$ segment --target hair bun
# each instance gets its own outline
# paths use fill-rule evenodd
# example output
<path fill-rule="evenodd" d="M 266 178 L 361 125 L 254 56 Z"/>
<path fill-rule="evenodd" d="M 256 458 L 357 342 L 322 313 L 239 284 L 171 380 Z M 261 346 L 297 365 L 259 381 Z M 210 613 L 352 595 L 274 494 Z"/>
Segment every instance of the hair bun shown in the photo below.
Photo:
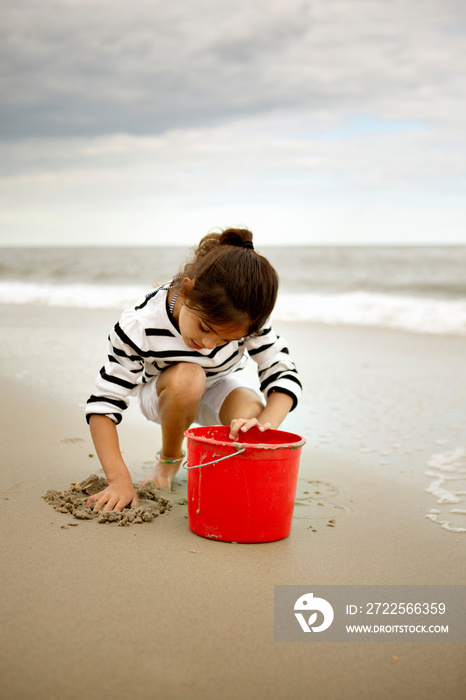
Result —
<path fill-rule="evenodd" d="M 222 245 L 227 245 L 237 247 L 242 247 L 253 248 L 252 240 L 253 236 L 252 232 L 247 229 L 235 229 L 231 228 L 226 230 L 220 235 L 219 244 Z"/>

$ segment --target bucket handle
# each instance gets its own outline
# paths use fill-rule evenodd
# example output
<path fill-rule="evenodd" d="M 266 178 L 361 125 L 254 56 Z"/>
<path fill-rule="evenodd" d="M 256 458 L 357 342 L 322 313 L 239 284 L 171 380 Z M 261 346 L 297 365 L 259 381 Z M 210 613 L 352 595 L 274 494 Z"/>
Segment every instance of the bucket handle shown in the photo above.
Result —
<path fill-rule="evenodd" d="M 231 454 L 206 463 L 191 466 L 183 465 L 185 469 L 189 470 L 190 469 L 195 469 L 206 466 L 211 465 L 238 455 L 246 451 L 246 448 L 242 447 L 237 447 L 237 451 Z"/>

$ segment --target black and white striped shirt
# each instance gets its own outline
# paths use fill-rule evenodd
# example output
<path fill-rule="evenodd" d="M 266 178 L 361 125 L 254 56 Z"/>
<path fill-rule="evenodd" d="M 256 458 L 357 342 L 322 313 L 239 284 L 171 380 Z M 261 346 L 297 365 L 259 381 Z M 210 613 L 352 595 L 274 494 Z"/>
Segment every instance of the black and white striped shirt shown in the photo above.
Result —
<path fill-rule="evenodd" d="M 190 362 L 200 365 L 205 371 L 207 388 L 231 373 L 243 367 L 247 360 L 247 354 L 257 363 L 261 389 L 266 398 L 271 391 L 283 392 L 292 397 L 294 409 L 301 394 L 301 385 L 295 365 L 291 359 L 284 339 L 277 336 L 269 324 L 264 326 L 259 335 L 246 337 L 238 341 L 231 341 L 222 346 L 198 351 L 188 348 L 182 339 L 178 326 L 168 309 L 168 285 L 158 288 L 145 296 L 142 302 L 124 312 L 108 337 L 108 358 L 96 379 L 94 390 L 86 405 L 87 421 L 93 413 L 108 415 L 117 424 L 121 421 L 123 412 L 129 404 L 130 395 L 142 384 L 153 380 L 165 369 L 178 362 Z"/>

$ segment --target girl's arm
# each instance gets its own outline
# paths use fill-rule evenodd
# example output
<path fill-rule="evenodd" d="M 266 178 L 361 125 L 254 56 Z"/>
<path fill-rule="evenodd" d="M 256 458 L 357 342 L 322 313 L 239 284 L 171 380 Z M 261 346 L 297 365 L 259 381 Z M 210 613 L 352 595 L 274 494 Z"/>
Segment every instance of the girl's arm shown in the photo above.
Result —
<path fill-rule="evenodd" d="M 245 338 L 244 344 L 253 360 L 257 363 L 261 390 L 267 397 L 267 402 L 274 392 L 280 392 L 292 398 L 291 411 L 297 405 L 302 391 L 302 387 L 296 366 L 291 357 L 285 339 L 277 335 L 270 325 L 258 335 Z"/>
<path fill-rule="evenodd" d="M 121 454 L 116 426 L 113 420 L 106 415 L 92 414 L 89 421 L 92 438 L 100 461 L 106 475 L 108 483 L 108 487 L 102 491 L 90 497 L 87 503 L 88 507 L 95 502 L 94 510 L 117 511 L 121 512 L 126 505 L 138 506 L 138 500 L 129 471 Z"/>
<path fill-rule="evenodd" d="M 230 424 L 231 433 L 230 437 L 235 439 L 239 431 L 244 432 L 256 425 L 260 430 L 277 429 L 289 412 L 297 405 L 302 388 L 296 367 L 290 356 L 285 339 L 277 336 L 272 327 L 268 325 L 260 334 L 245 339 L 245 346 L 251 356 L 257 364 L 262 392 L 267 396 L 266 406 L 257 417 L 248 419 L 236 418 Z"/>
<path fill-rule="evenodd" d="M 282 392 L 274 391 L 269 394 L 266 405 L 260 415 L 256 418 L 244 419 L 238 418 L 234 420 L 230 426 L 230 438 L 235 439 L 240 431 L 245 432 L 255 425 L 261 430 L 266 430 L 270 428 L 277 429 L 288 414 L 293 406 L 294 402 L 292 397 Z"/>
<path fill-rule="evenodd" d="M 270 428 L 274 429 L 278 428 L 290 411 L 293 406 L 293 399 L 285 393 L 274 391 L 269 394 L 266 405 L 260 415 L 257 419 L 259 423 L 263 425 L 268 424 Z"/>

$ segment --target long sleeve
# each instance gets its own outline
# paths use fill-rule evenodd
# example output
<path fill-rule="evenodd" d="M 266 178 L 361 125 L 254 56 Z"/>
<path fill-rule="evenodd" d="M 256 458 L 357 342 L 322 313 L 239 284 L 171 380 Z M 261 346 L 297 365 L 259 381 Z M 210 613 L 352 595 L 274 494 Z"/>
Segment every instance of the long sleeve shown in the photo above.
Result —
<path fill-rule="evenodd" d="M 131 310 L 124 313 L 109 335 L 108 340 L 108 356 L 107 361 L 98 374 L 95 383 L 94 392 L 88 400 L 86 407 L 86 417 L 89 422 L 90 415 L 95 413 L 107 415 L 118 424 L 121 420 L 123 411 L 128 407 L 130 394 L 136 387 L 144 372 L 144 357 L 147 353 L 147 339 L 144 329 Z"/>
<path fill-rule="evenodd" d="M 292 410 L 296 407 L 302 391 L 302 387 L 295 363 L 291 359 L 285 339 L 277 335 L 271 326 L 267 325 L 258 336 L 248 337 L 245 341 L 245 345 L 250 355 L 258 365 L 259 378 L 262 392 L 267 396 L 271 391 L 278 391 L 289 395 L 293 400 Z"/>

